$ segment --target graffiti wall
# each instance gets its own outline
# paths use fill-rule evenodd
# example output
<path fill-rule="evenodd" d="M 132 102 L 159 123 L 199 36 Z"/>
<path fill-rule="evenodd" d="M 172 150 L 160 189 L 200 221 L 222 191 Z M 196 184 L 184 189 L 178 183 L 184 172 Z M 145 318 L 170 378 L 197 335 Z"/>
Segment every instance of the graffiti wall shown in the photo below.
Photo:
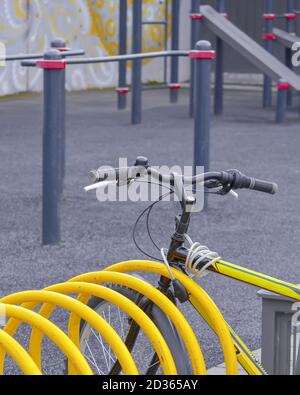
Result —
<path fill-rule="evenodd" d="M 88 56 L 94 56 L 113 55 L 118 53 L 118 30 L 119 0 L 0 0 L 0 41 L 5 43 L 8 54 L 43 52 L 49 45 L 50 40 L 56 37 L 64 38 L 68 46 L 74 49 L 83 48 Z M 107 64 L 98 65 L 70 66 L 67 73 L 67 90 L 80 90 L 90 88 L 102 88 L 115 86 L 117 79 L 117 64 Z M 42 75 L 41 70 L 22 68 L 19 62 L 13 62 L 0 69 L 0 95 L 9 94 L 28 90 L 33 91 L 41 90 L 42 85 Z M 153 25 L 144 25 L 143 30 L 143 51 L 163 50 L 165 43 L 165 26 Z M 170 22 L 171 14 L 170 0 L 144 0 L 143 13 L 144 20 L 164 20 L 167 14 Z M 143 76 L 146 81 L 158 81 L 163 79 L 163 60 L 154 60 L 145 62 Z M 129 52 L 131 47 L 132 5 L 133 0 L 129 0 L 128 21 L 128 44 Z"/>

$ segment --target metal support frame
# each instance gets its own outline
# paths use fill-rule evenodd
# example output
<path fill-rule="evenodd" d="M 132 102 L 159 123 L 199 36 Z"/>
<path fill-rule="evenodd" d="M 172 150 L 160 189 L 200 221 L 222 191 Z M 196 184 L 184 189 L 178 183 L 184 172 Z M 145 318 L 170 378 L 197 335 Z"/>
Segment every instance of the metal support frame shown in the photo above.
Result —
<path fill-rule="evenodd" d="M 215 51 L 213 51 L 210 42 L 206 41 L 198 41 L 193 52 L 191 51 L 190 56 L 195 62 L 195 105 L 194 128 L 194 154 L 193 171 L 194 175 L 198 174 L 197 169 L 199 166 L 203 167 L 205 172 L 209 171 L 210 153 L 210 136 L 211 114 L 211 82 L 212 61 L 215 57 Z"/>
<path fill-rule="evenodd" d="M 66 57 L 66 52 L 62 52 L 55 49 L 51 49 L 44 55 L 44 59 L 40 60 L 26 60 L 22 61 L 22 65 L 26 67 L 38 67 L 44 70 L 44 93 L 43 150 L 43 194 L 42 235 L 43 245 L 50 245 L 60 243 L 60 207 L 63 175 L 62 168 L 62 158 L 65 158 L 65 69 L 67 65 L 92 64 L 126 61 L 139 62 L 145 59 L 168 57 L 189 57 L 189 51 L 164 51 L 148 53 L 140 53 L 125 55 L 75 59 Z M 200 66 L 197 75 L 206 82 L 205 73 Z M 203 107 L 199 105 L 202 110 L 206 108 L 203 96 L 203 91 L 197 97 L 202 100 Z M 198 127 L 200 131 L 207 126 L 202 119 Z M 137 78 L 138 88 L 141 89 L 141 78 Z M 202 89 L 206 89 L 205 84 L 196 83 Z M 140 115 L 133 112 L 133 116 Z M 199 133 L 205 135 L 205 131 Z M 199 112 L 203 118 L 203 113 Z"/>
<path fill-rule="evenodd" d="M 195 48 L 196 44 L 200 40 L 201 36 L 201 17 L 199 13 L 200 12 L 201 0 L 191 0 L 191 49 Z M 195 91 L 194 87 L 195 81 L 195 62 L 192 58 L 191 62 L 190 91 L 190 105 L 189 112 L 190 118 L 194 116 Z"/>
<path fill-rule="evenodd" d="M 264 17 L 264 32 L 263 37 L 265 41 L 265 48 L 269 53 L 273 54 L 273 42 L 274 38 L 273 35 L 274 19 Z M 270 107 L 272 104 L 272 79 L 268 75 L 264 74 L 263 93 L 263 108 Z M 273 0 L 265 0 L 265 15 L 273 15 L 274 10 L 273 5 Z"/>
<path fill-rule="evenodd" d="M 60 184 L 60 190 L 63 195 L 66 169 L 66 167 L 65 148 L 60 149 L 61 158 L 60 156 L 59 166 L 60 172 L 61 173 L 60 178 L 61 183 Z M 58 38 L 51 41 L 51 48 L 55 49 L 61 52 L 62 57 L 65 58 L 64 53 L 66 53 L 67 49 L 66 41 L 63 39 Z M 66 146 L 65 124 L 64 126 L 60 129 L 61 133 L 60 139 L 61 143 L 61 148 Z M 65 77 L 65 72 L 64 74 L 64 81 L 62 82 L 65 87 L 66 82 Z M 65 106 L 65 100 L 63 100 L 61 104 L 61 105 Z M 63 107 L 62 111 L 64 115 L 65 113 L 65 109 Z"/>
<path fill-rule="evenodd" d="M 164 50 L 168 50 L 168 46 L 169 28 L 169 21 L 168 23 L 169 17 L 169 0 L 164 0 L 165 2 L 165 13 L 164 20 L 142 20 L 142 24 L 143 26 L 148 25 L 157 25 L 164 26 Z M 163 83 L 167 86 L 168 72 L 168 60 L 166 57 L 164 60 L 164 79 Z M 173 6 L 173 0 L 172 1 L 172 8 Z M 176 3 L 177 0 L 175 0 Z"/>
<path fill-rule="evenodd" d="M 127 9 L 128 3 L 127 5 L 128 0 L 119 0 L 119 55 L 127 55 Z M 127 105 L 127 95 L 128 91 L 127 86 L 127 61 L 119 61 L 119 72 L 118 87 L 117 91 L 118 95 L 118 109 L 121 110 L 126 109 Z"/>
<path fill-rule="evenodd" d="M 179 46 L 180 14 L 180 10 L 181 0 L 172 0 L 172 31 L 171 46 L 171 50 L 179 50 Z M 170 103 L 176 103 L 178 100 L 178 89 L 173 88 L 177 86 L 179 89 L 179 58 L 174 56 L 171 60 L 171 65 L 170 88 Z"/>
<path fill-rule="evenodd" d="M 276 122 L 280 124 L 284 122 L 286 117 L 287 107 L 287 103 L 288 91 L 289 93 L 291 87 L 290 86 L 285 80 L 282 79 L 278 82 L 277 87 L 277 91 L 278 89 L 277 95 L 276 116 Z"/>
<path fill-rule="evenodd" d="M 132 112 L 131 116 L 132 124 L 136 125 L 142 122 L 142 59 L 137 59 L 133 61 L 132 74 Z M 133 3 L 133 23 L 132 46 L 132 54 L 142 53 L 142 0 L 134 0 Z"/>
<path fill-rule="evenodd" d="M 148 25 L 163 25 L 165 28 L 165 38 L 164 38 L 165 52 L 168 48 L 169 20 L 169 0 L 165 0 L 165 20 L 158 21 L 152 20 L 143 20 L 142 14 L 143 0 L 137 0 L 132 3 L 133 10 L 132 45 L 132 53 L 142 53 L 143 26 Z M 142 96 L 140 92 L 142 89 L 142 63 L 139 59 L 133 64 L 132 77 L 132 124 L 140 124 L 142 120 Z M 119 0 L 120 13 L 119 14 L 119 55 L 123 55 L 127 54 L 127 22 L 128 0 Z M 127 62 L 122 60 L 119 64 L 119 85 L 116 90 L 118 94 L 118 109 L 121 110 L 127 107 L 126 103 L 127 101 L 126 96 L 129 91 L 126 80 Z M 172 50 L 179 50 L 180 13 L 180 8 L 181 0 L 172 0 L 172 29 L 171 44 Z M 178 92 L 181 86 L 178 81 L 179 79 L 179 58 L 172 57 L 171 62 L 170 85 L 169 83 L 170 95 L 170 102 L 174 103 L 178 101 Z M 164 85 L 168 86 L 167 82 L 168 76 L 168 60 L 165 56 L 164 61 Z M 141 81 L 137 82 L 140 77 Z"/>
<path fill-rule="evenodd" d="M 222 40 L 217 36 L 216 43 L 216 51 L 218 55 L 216 59 L 215 74 L 215 85 L 214 108 L 214 112 L 217 116 L 223 113 L 223 86 L 224 80 L 223 82 L 224 66 L 224 44 Z M 217 0 L 217 11 L 220 13 L 225 15 L 225 0 Z"/>
<path fill-rule="evenodd" d="M 296 32 L 296 23 L 295 19 L 287 18 L 286 19 L 286 31 L 291 34 L 295 34 Z M 293 70 L 292 57 L 293 54 L 291 49 L 287 48 L 285 50 L 285 62 L 286 66 L 292 70 Z M 295 0 L 286 0 L 287 4 L 286 5 L 286 15 L 291 14 L 295 11 Z M 293 98 L 292 90 L 289 90 L 287 94 L 287 104 L 288 106 L 292 106 Z"/>
<path fill-rule="evenodd" d="M 37 64 L 43 69 L 44 75 L 44 109 L 43 132 L 43 202 L 42 225 L 42 241 L 44 245 L 50 245 L 60 243 L 60 208 L 62 181 L 63 174 L 62 169 L 62 158 L 64 158 L 65 144 L 64 135 L 65 137 L 65 65 L 61 52 L 53 49 L 45 53 L 44 60 Z"/>

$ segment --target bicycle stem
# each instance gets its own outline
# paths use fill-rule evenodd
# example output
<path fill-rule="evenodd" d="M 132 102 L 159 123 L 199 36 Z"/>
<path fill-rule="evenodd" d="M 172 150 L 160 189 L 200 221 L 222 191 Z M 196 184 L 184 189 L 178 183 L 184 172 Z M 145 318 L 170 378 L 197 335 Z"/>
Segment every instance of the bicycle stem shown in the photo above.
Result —
<path fill-rule="evenodd" d="M 185 234 L 187 233 L 190 222 L 190 218 L 192 213 L 192 209 L 196 202 L 196 199 L 193 197 L 186 197 L 184 190 L 182 197 L 183 197 L 181 202 L 183 210 L 182 214 L 179 218 L 179 221 L 177 225 L 174 233 L 171 238 L 171 242 L 168 250 L 167 259 L 170 263 L 174 261 L 178 249 L 183 246 L 185 239 Z M 160 276 L 159 284 L 161 291 L 166 292 L 170 286 L 173 281 L 163 276 Z M 180 287 L 180 284 L 177 285 Z"/>
<path fill-rule="evenodd" d="M 179 218 L 179 222 L 173 235 L 172 235 L 167 257 L 169 263 L 174 261 L 176 250 L 181 247 L 184 243 L 185 239 L 185 235 L 186 235 L 189 227 L 191 215 L 192 213 L 192 209 L 196 202 L 196 199 L 193 197 L 187 197 L 185 200 L 182 214 Z"/>

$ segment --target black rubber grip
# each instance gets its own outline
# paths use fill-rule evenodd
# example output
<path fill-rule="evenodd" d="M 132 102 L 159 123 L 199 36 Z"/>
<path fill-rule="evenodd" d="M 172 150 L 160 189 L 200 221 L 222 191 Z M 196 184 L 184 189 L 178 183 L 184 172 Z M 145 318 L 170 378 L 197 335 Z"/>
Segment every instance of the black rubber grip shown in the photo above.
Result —
<path fill-rule="evenodd" d="M 266 193 L 271 194 L 273 195 L 277 193 L 278 189 L 278 185 L 277 184 L 265 181 L 252 178 L 250 178 L 250 182 L 249 189 L 257 191 Z"/>

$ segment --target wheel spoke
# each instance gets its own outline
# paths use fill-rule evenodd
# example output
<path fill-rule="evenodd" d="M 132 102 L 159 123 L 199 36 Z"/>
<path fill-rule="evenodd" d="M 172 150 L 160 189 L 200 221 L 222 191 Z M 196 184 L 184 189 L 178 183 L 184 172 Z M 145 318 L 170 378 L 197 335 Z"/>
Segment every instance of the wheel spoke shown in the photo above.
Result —
<path fill-rule="evenodd" d="M 108 344 L 98 331 L 86 323 L 81 334 L 81 345 L 83 352 L 91 366 L 95 374 L 103 375 L 112 373 L 117 374 L 123 374 L 121 367 L 110 344 Z M 144 331 L 140 330 L 135 334 L 130 332 L 130 342 L 132 342 L 130 350 L 136 362 L 140 367 L 139 371 L 143 374 L 152 369 L 154 372 L 153 374 L 160 372 L 160 362 L 152 358 L 154 350 L 152 344 L 149 350 L 149 339 L 145 337 Z M 117 306 L 105 301 L 101 301 L 94 309 L 105 321 L 113 327 L 125 343 L 129 333 L 130 323 L 128 315 L 121 309 Z M 137 300 L 134 294 L 129 300 Z"/>
<path fill-rule="evenodd" d="M 111 360 L 114 364 L 115 362 L 114 358 L 110 355 L 105 346 L 103 343 L 103 341 L 101 335 L 97 335 L 97 333 L 92 329 L 94 336 L 98 341 L 100 343 L 106 359 L 106 355 L 110 358 L 109 363 L 107 361 L 107 367 L 109 370 L 111 366 L 110 362 Z M 110 350 L 110 347 L 109 348 Z"/>
<path fill-rule="evenodd" d="M 85 340 L 86 344 L 87 347 L 89 351 L 94 362 L 94 367 L 95 365 L 97 369 L 99 374 L 101 375 L 101 370 L 99 369 L 93 354 L 89 345 L 87 341 L 88 340 Z"/>
<path fill-rule="evenodd" d="M 105 375 L 105 373 L 96 365 L 98 364 L 95 364 L 85 353 L 84 356 L 89 362 L 91 364 L 96 367 L 96 370 L 97 368 L 99 374 L 101 375 Z"/>
<path fill-rule="evenodd" d="M 118 307 L 118 311 L 119 321 L 121 326 L 121 330 L 122 338 L 125 339 L 125 333 L 124 329 L 123 322 L 121 315 L 121 312 L 119 308 Z"/>
<path fill-rule="evenodd" d="M 109 345 L 108 347 L 108 352 L 109 360 L 108 358 L 109 364 L 109 371 L 111 368 L 111 363 L 110 365 L 111 357 L 111 349 Z M 110 321 L 107 321 L 104 309 L 102 313 L 104 319 L 106 319 L 104 320 L 110 324 Z"/>

